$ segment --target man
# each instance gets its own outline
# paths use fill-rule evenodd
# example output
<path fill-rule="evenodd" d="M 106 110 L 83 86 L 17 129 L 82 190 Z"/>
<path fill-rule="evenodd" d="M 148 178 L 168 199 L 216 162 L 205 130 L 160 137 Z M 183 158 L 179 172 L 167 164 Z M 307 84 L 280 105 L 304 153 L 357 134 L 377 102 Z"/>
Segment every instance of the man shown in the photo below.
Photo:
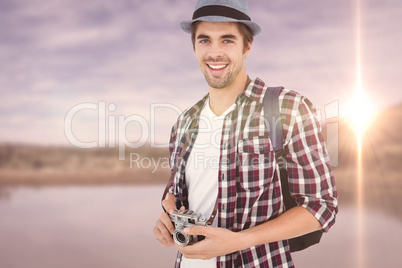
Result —
<path fill-rule="evenodd" d="M 177 172 L 167 198 L 161 203 L 167 212 L 161 214 L 153 231 L 158 242 L 166 247 L 174 245 L 172 237 L 174 227 L 168 215 L 175 209 L 191 209 L 209 218 L 217 203 L 218 213 L 211 227 L 192 226 L 184 229 L 185 234 L 205 236 L 205 240 L 183 247 L 177 245 L 179 252 L 175 267 L 294 267 L 287 240 L 317 230 L 327 231 L 334 224 L 337 211 L 337 194 L 326 148 L 321 135 L 319 123 L 314 115 L 314 109 L 309 101 L 295 92 L 283 89 L 279 98 L 282 120 L 290 190 L 298 206 L 287 211 L 284 208 L 278 167 L 264 120 L 263 99 L 267 87 L 261 79 L 250 80 L 246 74 L 245 61 L 250 54 L 253 38 L 260 31 L 260 27 L 249 19 L 246 0 L 231 1 L 217 0 L 199 0 L 192 20 L 182 22 L 181 26 L 184 31 L 191 34 L 196 58 L 209 86 L 209 93 L 200 101 L 181 115 L 172 130 L 170 145 L 170 156 L 171 166 L 177 165 Z M 182 148 L 184 153 L 180 160 Z M 189 145 L 184 147 L 186 140 Z"/>

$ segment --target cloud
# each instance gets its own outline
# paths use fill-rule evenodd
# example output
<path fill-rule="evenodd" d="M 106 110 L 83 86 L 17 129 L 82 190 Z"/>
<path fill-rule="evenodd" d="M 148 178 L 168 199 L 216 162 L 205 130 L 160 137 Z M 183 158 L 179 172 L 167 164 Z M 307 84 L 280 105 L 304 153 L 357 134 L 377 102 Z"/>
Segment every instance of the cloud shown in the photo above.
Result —
<path fill-rule="evenodd" d="M 86 102 L 97 103 L 104 101 L 115 104 L 117 109 L 108 115 L 119 116 L 140 115 L 149 120 L 153 103 L 168 103 L 183 109 L 193 104 L 207 92 L 206 84 L 194 58 L 189 34 L 182 32 L 179 26 L 180 21 L 191 17 L 196 1 L 170 0 L 131 1 L 125 0 L 80 1 L 76 0 L 5 0 L 0 2 L 0 16 L 3 22 L 0 28 L 0 54 L 2 70 L 0 74 L 0 127 L 2 131 L 0 140 L 66 143 L 63 133 L 65 115 L 75 105 Z M 350 1 L 281 0 L 277 1 L 249 1 L 251 17 L 262 26 L 263 32 L 255 38 L 252 54 L 246 62 L 248 71 L 252 77 L 258 76 L 270 84 L 281 85 L 297 90 L 310 97 L 317 106 L 323 106 L 337 99 L 345 99 L 354 87 L 356 62 L 355 10 Z M 397 87 L 400 78 L 397 72 L 400 68 L 398 40 L 402 40 L 398 24 L 402 4 L 395 0 L 382 1 L 380 5 L 374 0 L 362 3 L 365 77 L 370 89 L 383 105 L 402 100 L 402 94 Z M 165 109 L 166 120 L 158 120 L 158 126 L 161 133 L 167 133 L 178 115 L 172 110 Z M 97 127 L 97 121 L 90 117 L 76 117 L 77 126 Z M 39 134 L 32 136 L 20 134 L 35 129 Z M 389 91 L 385 94 L 377 89 L 385 85 Z"/>

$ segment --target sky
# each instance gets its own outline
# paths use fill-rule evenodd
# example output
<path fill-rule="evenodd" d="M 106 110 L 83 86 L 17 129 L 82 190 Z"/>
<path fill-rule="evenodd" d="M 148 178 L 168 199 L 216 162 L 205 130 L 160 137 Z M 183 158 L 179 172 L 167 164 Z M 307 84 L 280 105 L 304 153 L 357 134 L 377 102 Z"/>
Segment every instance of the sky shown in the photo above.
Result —
<path fill-rule="evenodd" d="M 180 22 L 191 18 L 196 0 L 102 0 L 92 1 L 70 0 L 0 0 L 0 142 L 54 145 L 72 145 L 80 147 L 112 147 L 122 143 L 135 148 L 148 142 L 161 147 L 167 145 L 171 127 L 181 111 L 192 105 L 207 93 L 208 87 L 196 63 L 189 35 L 183 32 L 179 26 Z M 344 107 L 356 88 L 357 48 L 357 0 L 273 0 L 265 1 L 249 0 L 250 18 L 261 26 L 263 32 L 255 37 L 250 57 L 246 60 L 246 69 L 251 78 L 259 77 L 269 85 L 281 85 L 305 95 L 315 104 L 322 119 L 326 120 L 325 108 L 335 104 L 340 115 L 344 114 Z M 402 84 L 400 46 L 402 39 L 401 24 L 402 0 L 360 0 L 360 42 L 362 85 L 365 92 L 380 109 L 402 103 L 402 91 L 398 87 Z"/>

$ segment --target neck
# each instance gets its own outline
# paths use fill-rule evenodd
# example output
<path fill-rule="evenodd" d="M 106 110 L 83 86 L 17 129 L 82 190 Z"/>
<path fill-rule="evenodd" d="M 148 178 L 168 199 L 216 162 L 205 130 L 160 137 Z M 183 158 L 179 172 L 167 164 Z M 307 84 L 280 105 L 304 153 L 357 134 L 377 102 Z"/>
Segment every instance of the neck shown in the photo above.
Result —
<path fill-rule="evenodd" d="M 221 89 L 209 88 L 209 104 L 212 111 L 218 116 L 224 113 L 228 108 L 234 104 L 239 94 L 243 92 L 248 81 L 248 77 L 246 72 L 239 74 L 237 78 L 228 87 Z"/>

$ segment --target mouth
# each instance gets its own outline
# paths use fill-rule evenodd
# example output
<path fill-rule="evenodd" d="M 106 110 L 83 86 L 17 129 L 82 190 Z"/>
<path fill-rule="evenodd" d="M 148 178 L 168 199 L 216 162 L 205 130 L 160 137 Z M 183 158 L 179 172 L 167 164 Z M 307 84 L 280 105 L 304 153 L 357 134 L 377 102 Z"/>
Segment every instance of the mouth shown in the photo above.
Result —
<path fill-rule="evenodd" d="M 210 69 L 215 70 L 222 70 L 228 66 L 228 64 L 206 64 Z"/>

